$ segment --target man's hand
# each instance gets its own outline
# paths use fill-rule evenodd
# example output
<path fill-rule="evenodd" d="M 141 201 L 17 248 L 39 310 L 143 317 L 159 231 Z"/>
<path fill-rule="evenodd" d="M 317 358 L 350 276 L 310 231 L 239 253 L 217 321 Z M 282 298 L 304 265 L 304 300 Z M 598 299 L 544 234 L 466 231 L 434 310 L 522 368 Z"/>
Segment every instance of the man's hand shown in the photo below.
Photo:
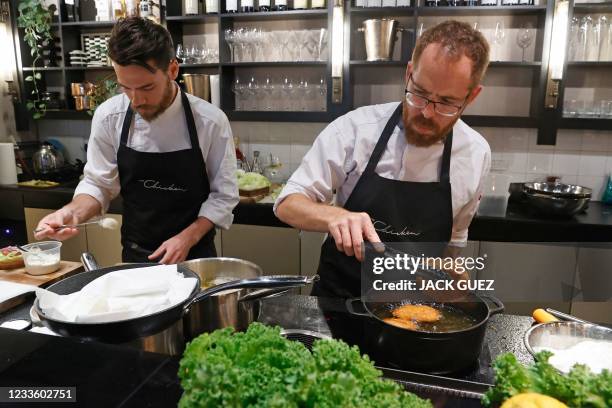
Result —
<path fill-rule="evenodd" d="M 65 240 L 74 236 L 79 232 L 77 228 L 64 228 L 58 231 L 54 229 L 62 225 L 71 224 L 76 224 L 79 222 L 73 211 L 67 208 L 63 208 L 42 218 L 38 224 L 36 230 L 40 230 L 39 232 L 35 232 L 35 239 L 40 240 L 47 238 L 57 240 Z"/>
<path fill-rule="evenodd" d="M 62 225 L 71 224 L 76 224 L 86 221 L 92 217 L 100 214 L 102 209 L 100 203 L 92 196 L 85 194 L 78 194 L 71 202 L 59 210 L 44 217 L 38 224 L 36 230 L 42 230 L 35 233 L 35 238 L 39 240 L 47 238 L 59 240 L 65 240 L 78 234 L 78 229 L 74 228 L 65 228 L 58 231 L 54 229 Z"/>
<path fill-rule="evenodd" d="M 191 248 L 199 242 L 206 233 L 214 228 L 214 224 L 207 218 L 200 216 L 190 225 L 178 234 L 162 243 L 148 258 L 151 261 L 163 256 L 159 263 L 164 264 L 174 264 L 182 262 L 187 259 L 188 254 Z"/>
<path fill-rule="evenodd" d="M 190 250 L 198 241 L 191 237 L 189 233 L 183 230 L 182 232 L 163 242 L 147 259 L 156 260 L 157 258 L 162 257 L 159 263 L 164 264 L 175 264 L 185 261 Z"/>
<path fill-rule="evenodd" d="M 363 246 L 364 238 L 370 242 L 379 243 L 380 239 L 373 226 L 370 216 L 366 213 L 362 213 L 350 212 L 345 210 L 338 216 L 333 219 L 328 225 L 328 231 L 335 241 L 338 251 L 342 252 L 349 256 L 354 256 L 361 262 L 363 259 Z"/>

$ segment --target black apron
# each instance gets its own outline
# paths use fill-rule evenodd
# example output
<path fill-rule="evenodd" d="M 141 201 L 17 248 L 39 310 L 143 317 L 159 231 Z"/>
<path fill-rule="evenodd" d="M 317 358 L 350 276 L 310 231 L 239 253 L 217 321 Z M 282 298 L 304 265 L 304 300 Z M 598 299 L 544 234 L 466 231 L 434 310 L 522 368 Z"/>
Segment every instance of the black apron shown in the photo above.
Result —
<path fill-rule="evenodd" d="M 453 221 L 451 188 L 449 174 L 452 143 L 452 130 L 445 140 L 441 162 L 439 182 L 412 182 L 387 179 L 378 175 L 375 170 L 395 127 L 401 118 L 402 104 L 400 103 L 387 123 L 371 155 L 366 168 L 343 207 L 351 212 L 364 212 L 369 215 L 382 242 L 402 242 L 449 243 L 451 236 Z M 361 263 L 354 257 L 348 256 L 337 250 L 334 238 L 329 234 L 322 246 L 318 273 L 321 279 L 314 285 L 312 293 L 315 296 L 340 297 L 346 298 L 361 296 Z"/>
<path fill-rule="evenodd" d="M 123 206 L 122 242 L 123 248 L 122 258 L 124 262 L 153 262 L 146 258 L 166 240 L 178 234 L 197 219 L 202 203 L 209 197 L 210 187 L 205 164 L 199 144 L 193 114 L 186 94 L 181 90 L 180 95 L 188 129 L 191 148 L 183 150 L 163 153 L 139 152 L 127 146 L 133 115 L 133 111 L 130 104 L 123 121 L 120 144 L 117 155 L 117 160 Z M 188 259 L 217 256 L 214 245 L 214 228 L 189 250 Z M 172 138 L 177 135 L 167 135 Z"/>

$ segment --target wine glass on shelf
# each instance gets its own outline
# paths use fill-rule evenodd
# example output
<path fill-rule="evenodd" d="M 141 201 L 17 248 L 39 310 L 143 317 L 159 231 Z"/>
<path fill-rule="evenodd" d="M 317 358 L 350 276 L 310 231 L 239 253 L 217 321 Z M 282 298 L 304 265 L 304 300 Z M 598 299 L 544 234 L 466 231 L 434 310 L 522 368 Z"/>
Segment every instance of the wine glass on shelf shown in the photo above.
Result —
<path fill-rule="evenodd" d="M 245 84 L 241 83 L 239 77 L 236 77 L 236 78 L 232 84 L 231 90 L 235 95 L 235 108 L 237 111 L 244 110 L 243 102 L 244 100 L 245 88 Z"/>
<path fill-rule="evenodd" d="M 306 112 L 308 105 L 308 101 L 309 101 L 312 88 L 309 84 L 307 79 L 301 78 L 297 87 L 297 92 L 296 92 L 299 105 L 299 109 Z"/>
<path fill-rule="evenodd" d="M 186 53 L 184 46 L 180 43 L 177 45 L 176 52 L 176 57 L 179 61 L 181 63 L 185 63 Z"/>
<path fill-rule="evenodd" d="M 517 35 L 517 44 L 522 50 L 522 61 L 525 62 L 525 50 L 533 43 L 534 37 L 534 29 L 528 25 L 519 29 Z"/>
<path fill-rule="evenodd" d="M 254 111 L 259 110 L 259 107 L 257 106 L 259 94 L 259 85 L 255 77 L 251 77 L 249 81 L 246 85 L 245 88 L 247 100 L 251 100 L 250 108 L 248 104 L 246 109 Z"/>
<path fill-rule="evenodd" d="M 264 110 L 271 111 L 273 108 L 273 96 L 275 89 L 274 83 L 270 76 L 267 76 L 261 85 L 261 92 L 263 96 L 264 102 Z"/>
<path fill-rule="evenodd" d="M 224 38 L 230 50 L 230 62 L 235 62 L 235 42 L 236 38 L 235 33 L 232 29 L 226 29 L 224 32 Z"/>
<path fill-rule="evenodd" d="M 327 98 L 327 83 L 324 77 L 321 77 L 317 86 L 317 90 L 319 99 L 319 110 L 324 111 L 326 110 Z"/>
<path fill-rule="evenodd" d="M 493 33 L 493 43 L 495 48 L 495 52 L 496 56 L 495 61 L 500 61 L 500 55 L 501 47 L 504 42 L 505 38 L 505 31 L 503 22 L 497 20 L 496 24 L 495 29 Z"/>
<path fill-rule="evenodd" d="M 293 82 L 289 77 L 285 76 L 282 81 L 281 88 L 283 99 L 282 104 L 283 110 L 288 111 L 292 110 L 293 99 L 294 95 L 295 89 Z"/>

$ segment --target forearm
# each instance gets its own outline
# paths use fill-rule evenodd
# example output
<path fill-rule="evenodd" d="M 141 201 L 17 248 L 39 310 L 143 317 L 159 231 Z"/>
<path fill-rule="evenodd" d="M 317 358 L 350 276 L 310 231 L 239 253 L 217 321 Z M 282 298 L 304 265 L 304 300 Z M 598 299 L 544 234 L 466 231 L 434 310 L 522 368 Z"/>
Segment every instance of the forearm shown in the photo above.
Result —
<path fill-rule="evenodd" d="M 214 223 L 205 217 L 199 216 L 196 220 L 183 230 L 181 233 L 188 237 L 188 241 L 192 246 L 196 244 L 210 231 L 214 228 Z"/>
<path fill-rule="evenodd" d="M 87 194 L 79 194 L 74 197 L 72 201 L 63 207 L 63 210 L 71 214 L 74 220 L 78 223 L 85 222 L 91 218 L 100 215 L 102 210 L 101 205 L 95 198 Z"/>
<path fill-rule="evenodd" d="M 316 203 L 309 198 L 301 194 L 291 194 L 284 199 L 279 205 L 277 209 L 277 216 L 284 222 L 298 229 L 309 231 L 324 232 L 328 232 L 330 222 L 349 211 L 342 208 L 320 203 Z"/>

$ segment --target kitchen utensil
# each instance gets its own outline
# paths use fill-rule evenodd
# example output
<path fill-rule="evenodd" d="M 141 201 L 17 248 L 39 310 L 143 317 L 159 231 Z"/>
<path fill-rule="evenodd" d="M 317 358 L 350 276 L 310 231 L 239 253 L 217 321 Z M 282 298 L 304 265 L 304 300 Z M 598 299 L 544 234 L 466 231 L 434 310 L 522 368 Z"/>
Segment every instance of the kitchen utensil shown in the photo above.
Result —
<path fill-rule="evenodd" d="M 540 323 L 546 323 L 555 321 L 559 321 L 558 320 L 554 315 L 543 309 L 536 309 L 532 314 L 533 319 L 537 322 Z"/>
<path fill-rule="evenodd" d="M 581 212 L 587 207 L 590 200 L 589 198 L 577 198 L 575 199 L 563 197 L 558 197 L 550 195 L 525 192 L 526 202 L 540 213 L 544 215 L 563 217 L 570 217 Z"/>
<path fill-rule="evenodd" d="M 210 76 L 205 74 L 183 74 L 183 78 L 185 85 L 187 93 L 191 94 L 205 100 L 210 101 Z"/>
<path fill-rule="evenodd" d="M 183 319 L 190 309 L 195 306 L 201 301 L 215 294 L 226 290 L 252 287 L 256 288 L 289 287 L 302 286 L 312 281 L 311 277 L 288 276 L 278 277 L 259 277 L 229 282 L 200 291 L 200 279 L 197 274 L 184 266 L 179 265 L 178 269 L 185 277 L 194 278 L 198 281 L 197 285 L 186 299 L 182 302 L 166 309 L 152 314 L 131 319 L 101 323 L 75 323 L 58 320 L 48 317 L 41 309 L 37 298 L 34 303 L 34 308 L 44 325 L 54 332 L 64 336 L 73 336 L 84 340 L 120 344 L 144 350 L 175 355 L 180 354 L 184 348 Z M 62 295 L 69 294 L 80 290 L 89 283 L 105 274 L 119 270 L 151 266 L 151 264 L 129 264 L 100 269 L 78 274 L 62 280 L 48 287 L 47 290 Z"/>
<path fill-rule="evenodd" d="M 61 262 L 61 250 L 62 242 L 58 241 L 43 241 L 29 244 L 24 246 L 24 251 L 22 254 L 24 261 L 26 272 L 31 275 L 45 275 L 56 271 L 60 268 Z"/>
<path fill-rule="evenodd" d="M 367 61 L 382 61 L 391 60 L 398 31 L 404 31 L 397 20 L 389 19 L 369 19 L 364 21 L 358 31 L 365 33 L 365 41 Z"/>
<path fill-rule="evenodd" d="M 476 323 L 466 329 L 449 332 L 422 332 L 403 329 L 387 323 L 381 318 L 381 311 L 392 309 L 408 302 L 415 303 L 431 304 L 431 297 L 426 293 L 418 291 L 396 291 L 396 294 L 405 299 L 405 302 L 387 302 L 388 295 L 383 292 L 371 290 L 361 299 L 347 299 L 346 304 L 349 313 L 368 317 L 367 326 L 369 348 L 372 359 L 392 362 L 396 368 L 438 374 L 458 372 L 474 364 L 480 354 L 488 321 L 491 315 L 502 312 L 504 307 L 501 301 L 491 296 L 482 296 L 475 293 L 466 293 L 463 301 L 446 304 L 437 302 L 433 304 L 440 307 L 450 306 L 463 312 L 474 319 Z M 360 300 L 365 312 L 355 311 L 353 305 Z"/>
<path fill-rule="evenodd" d="M 554 309 L 550 308 L 546 308 L 545 311 L 551 315 L 559 319 L 567 321 L 571 321 L 586 324 L 593 324 L 592 322 L 586 321 L 565 313 L 563 313 Z"/>
<path fill-rule="evenodd" d="M 529 352 L 534 356 L 542 348 L 557 350 L 564 350 L 575 346 L 584 341 L 600 341 L 612 343 L 612 329 L 606 327 L 593 324 L 573 321 L 560 321 L 534 325 L 524 334 L 524 343 Z"/>
<path fill-rule="evenodd" d="M 524 183 L 524 191 L 530 193 L 542 194 L 557 197 L 577 199 L 578 198 L 590 198 L 592 193 L 592 189 L 576 185 L 572 185 L 560 183 L 540 182 L 532 182 L 530 183 Z"/>
<path fill-rule="evenodd" d="M 109 217 L 104 217 L 99 219 L 82 223 L 76 224 L 66 224 L 53 228 L 56 232 L 66 228 L 80 228 L 89 225 L 98 225 L 103 228 L 108 229 L 116 229 L 118 225 L 117 221 Z M 33 231 L 37 233 L 44 230 L 44 228 L 40 228 Z"/>
<path fill-rule="evenodd" d="M 39 150 L 34 153 L 32 160 L 33 167 L 35 172 L 41 174 L 45 174 L 59 170 L 64 164 L 64 156 L 48 142 L 44 142 Z"/>
<path fill-rule="evenodd" d="M 203 300 L 193 305 L 183 319 L 185 338 L 188 340 L 204 332 L 210 332 L 220 328 L 233 327 L 237 330 L 245 330 L 251 322 L 255 321 L 259 314 L 259 303 L 254 301 L 262 298 L 278 294 L 278 290 L 287 290 L 281 287 L 280 289 L 265 289 L 256 293 L 243 289 L 222 293 Z M 257 278 L 264 274 L 261 268 L 255 264 L 245 260 L 230 258 L 204 258 L 185 261 L 179 265 L 194 272 L 200 279 L 204 286 L 213 285 L 218 282 Z"/>

